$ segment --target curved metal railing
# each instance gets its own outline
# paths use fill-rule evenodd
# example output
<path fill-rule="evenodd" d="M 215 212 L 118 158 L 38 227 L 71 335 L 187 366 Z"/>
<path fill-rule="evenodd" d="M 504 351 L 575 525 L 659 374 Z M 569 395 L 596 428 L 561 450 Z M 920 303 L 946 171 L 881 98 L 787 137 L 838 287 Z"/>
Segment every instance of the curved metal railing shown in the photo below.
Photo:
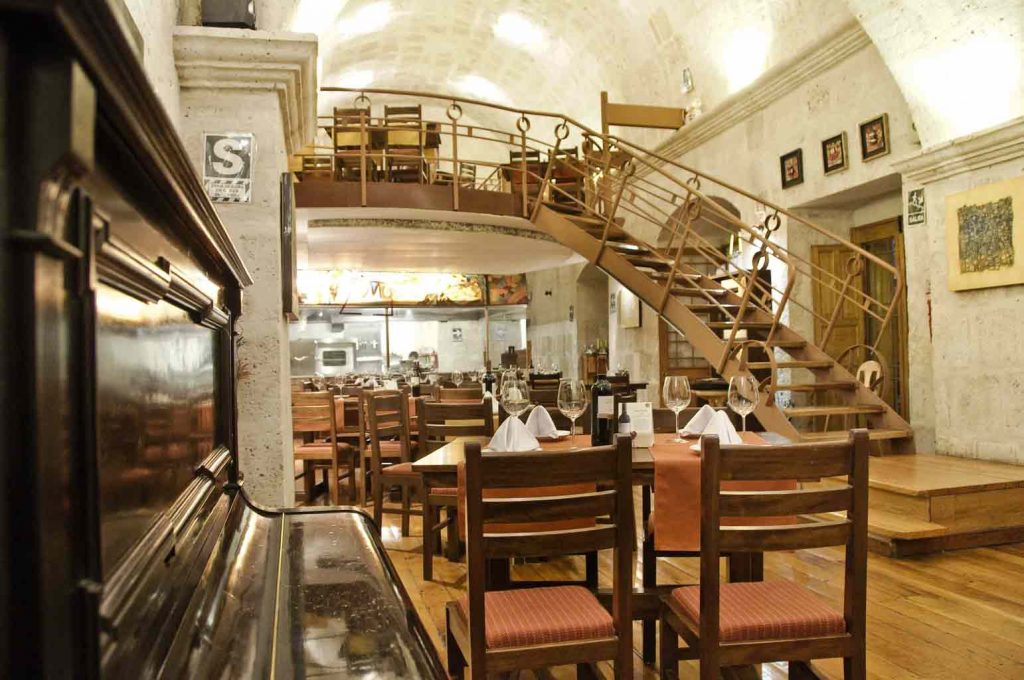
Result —
<path fill-rule="evenodd" d="M 397 90 L 321 87 L 322 92 L 351 94 L 354 98 L 342 127 L 337 114 L 319 118 L 319 125 L 331 138 L 330 144 L 313 147 L 298 157 L 300 175 L 360 183 L 360 204 L 367 205 L 369 184 L 390 178 L 393 167 L 416 167 L 422 183 L 450 185 L 452 209 L 457 210 L 469 191 L 511 195 L 514 213 L 533 221 L 544 205 L 568 214 L 577 221 L 600 229 L 601 245 L 597 261 L 606 249 L 642 249 L 650 273 L 662 286 L 659 314 L 674 291 L 682 287 L 707 301 L 701 307 L 731 322 L 718 368 L 720 372 L 742 338 L 743 317 L 763 311 L 772 318 L 765 342 L 770 345 L 782 323 L 826 347 L 847 305 L 878 321 L 868 345 L 878 347 L 902 297 L 903 279 L 898 268 L 820 225 L 722 180 L 613 135 L 605 135 L 564 114 L 525 109 L 451 95 Z M 417 104 L 427 112 L 413 123 L 373 114 L 371 96 L 390 104 Z M 838 245 L 844 254 L 846 272 L 835 273 L 812 262 L 811 245 Z M 890 295 L 883 300 L 871 295 L 860 282 L 866 266 L 876 267 L 883 276 L 891 277 Z M 695 274 L 709 275 L 736 292 L 740 304 L 726 305 Z M 813 304 L 811 286 L 835 297 L 831 310 L 822 311 Z M 412 131 L 415 143 L 396 148 L 389 140 Z M 338 145 L 339 135 L 348 135 L 348 144 Z"/>

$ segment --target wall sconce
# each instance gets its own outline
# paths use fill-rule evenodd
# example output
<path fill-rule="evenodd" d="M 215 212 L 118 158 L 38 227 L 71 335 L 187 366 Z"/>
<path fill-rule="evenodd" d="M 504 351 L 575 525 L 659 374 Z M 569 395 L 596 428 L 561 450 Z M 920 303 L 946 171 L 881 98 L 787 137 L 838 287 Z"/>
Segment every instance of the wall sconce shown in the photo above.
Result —
<path fill-rule="evenodd" d="M 688 67 L 683 69 L 680 87 L 682 94 L 687 94 L 693 91 L 694 87 L 693 79 L 691 70 Z"/>

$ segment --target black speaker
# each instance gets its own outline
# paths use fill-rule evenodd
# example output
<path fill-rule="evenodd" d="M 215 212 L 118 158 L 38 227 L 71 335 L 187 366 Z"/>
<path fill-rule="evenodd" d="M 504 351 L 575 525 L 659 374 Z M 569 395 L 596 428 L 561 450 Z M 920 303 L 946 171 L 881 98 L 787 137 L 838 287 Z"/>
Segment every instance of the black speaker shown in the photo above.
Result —
<path fill-rule="evenodd" d="M 202 0 L 202 25 L 207 26 L 246 28 L 255 30 L 256 26 L 255 7 L 255 0 Z"/>

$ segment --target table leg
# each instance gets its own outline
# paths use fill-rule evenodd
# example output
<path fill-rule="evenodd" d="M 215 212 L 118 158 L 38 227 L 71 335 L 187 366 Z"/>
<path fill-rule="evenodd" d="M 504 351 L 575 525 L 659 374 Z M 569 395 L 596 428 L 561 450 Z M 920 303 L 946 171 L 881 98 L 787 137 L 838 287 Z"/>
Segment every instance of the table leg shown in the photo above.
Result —
<path fill-rule="evenodd" d="M 447 509 L 447 514 L 449 521 L 446 532 L 447 534 L 447 544 L 445 547 L 445 555 L 448 560 L 454 562 L 459 561 L 461 555 L 460 542 L 458 530 L 459 520 L 457 508 L 449 506 Z"/>
<path fill-rule="evenodd" d="M 508 590 L 511 586 L 511 560 L 504 558 L 491 558 L 486 560 L 486 575 L 487 583 L 486 590 Z"/>
<path fill-rule="evenodd" d="M 315 476 L 315 469 L 311 461 L 303 460 L 303 486 L 306 505 L 312 503 L 314 499 L 316 483 Z"/>
<path fill-rule="evenodd" d="M 729 556 L 728 562 L 729 582 L 754 582 L 763 580 L 764 562 L 763 557 L 763 553 L 734 553 Z"/>

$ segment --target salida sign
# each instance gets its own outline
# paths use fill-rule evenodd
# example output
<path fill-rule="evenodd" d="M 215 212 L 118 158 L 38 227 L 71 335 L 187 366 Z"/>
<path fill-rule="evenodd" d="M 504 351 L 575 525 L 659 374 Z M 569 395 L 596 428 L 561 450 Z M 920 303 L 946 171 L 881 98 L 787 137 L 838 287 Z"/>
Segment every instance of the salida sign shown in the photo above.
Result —
<path fill-rule="evenodd" d="M 211 200 L 215 202 L 240 203 L 250 203 L 252 195 L 253 165 L 255 149 L 254 135 L 248 133 L 204 133 L 204 165 L 203 178 L 206 191 Z"/>

